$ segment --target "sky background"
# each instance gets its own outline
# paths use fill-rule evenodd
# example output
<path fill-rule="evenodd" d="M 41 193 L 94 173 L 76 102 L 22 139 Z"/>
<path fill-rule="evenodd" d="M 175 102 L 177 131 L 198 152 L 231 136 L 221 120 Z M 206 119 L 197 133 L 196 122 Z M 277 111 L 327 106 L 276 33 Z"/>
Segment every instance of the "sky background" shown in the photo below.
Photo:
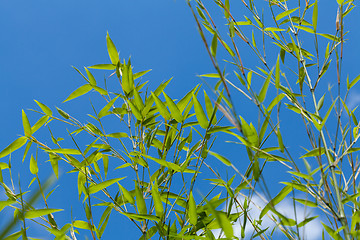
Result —
<path fill-rule="evenodd" d="M 57 106 L 79 116 L 84 116 L 91 110 L 86 97 L 75 104 L 62 102 L 71 92 L 84 83 L 83 79 L 71 66 L 79 68 L 109 61 L 106 48 L 106 33 L 109 33 L 123 59 L 131 56 L 135 71 L 153 69 L 146 77 L 153 89 L 161 82 L 174 76 L 173 82 L 167 88 L 167 94 L 174 98 L 180 98 L 197 84 L 204 83 L 195 75 L 214 72 L 212 66 L 199 35 L 190 10 L 184 0 L 165 0 L 105 1 L 107 2 L 77 0 L 51 1 L 0 0 L 0 27 L 1 31 L 0 44 L 0 133 L 0 149 L 4 148 L 22 133 L 21 109 L 37 108 L 34 99 L 44 103 L 53 108 Z M 353 30 L 348 35 L 350 48 L 345 48 L 345 62 L 343 72 L 353 78 L 358 74 L 359 38 L 359 10 L 357 7 L 346 21 L 347 28 Z M 324 7 L 319 13 L 319 28 L 324 30 L 333 29 L 336 11 L 336 1 L 319 0 L 320 7 Z M 350 96 L 350 106 L 355 107 L 360 101 L 360 90 L 358 86 Z M 133 225 L 125 223 L 126 219 L 118 218 L 124 228 L 121 234 L 129 233 Z M 290 137 L 285 139 L 292 146 L 297 146 L 296 138 Z M 224 151 L 233 151 L 229 145 L 221 144 Z M 241 105 L 241 111 L 248 110 L 245 105 Z M 292 128 L 295 136 L 299 129 Z M 108 233 L 109 238 L 115 236 Z"/>

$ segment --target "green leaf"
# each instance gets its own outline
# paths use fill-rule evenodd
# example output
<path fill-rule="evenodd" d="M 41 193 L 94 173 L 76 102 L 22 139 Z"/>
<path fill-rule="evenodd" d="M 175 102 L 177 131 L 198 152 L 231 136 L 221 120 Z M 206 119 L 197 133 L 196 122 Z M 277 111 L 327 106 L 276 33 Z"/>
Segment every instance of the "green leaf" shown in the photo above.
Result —
<path fill-rule="evenodd" d="M 46 115 L 51 116 L 52 116 L 52 112 L 50 108 L 40 102 L 39 102 L 36 100 L 34 100 Z"/>
<path fill-rule="evenodd" d="M 73 99 L 85 94 L 89 92 L 92 88 L 93 87 L 89 84 L 86 84 L 78 88 L 67 97 L 63 102 L 66 102 Z"/>
<path fill-rule="evenodd" d="M 193 93 L 193 100 L 194 106 L 196 117 L 200 126 L 206 130 L 209 125 L 209 123 L 204 111 L 201 105 L 195 95 Z"/>
<path fill-rule="evenodd" d="M 159 112 L 165 120 L 170 120 L 171 117 L 170 114 L 167 109 L 163 102 L 153 93 L 151 93 L 156 105 Z"/>
<path fill-rule="evenodd" d="M 212 40 L 211 47 L 211 53 L 214 58 L 216 57 L 217 48 L 218 38 L 217 33 L 215 33 Z"/>
<path fill-rule="evenodd" d="M 132 194 L 126 189 L 122 186 L 123 185 L 118 184 L 122 192 L 124 197 L 130 204 L 134 204 L 135 202 L 135 200 Z"/>
<path fill-rule="evenodd" d="M 115 132 L 117 133 L 113 133 L 106 135 L 107 137 L 118 138 L 127 138 L 128 136 L 128 134 L 124 132 Z"/>
<path fill-rule="evenodd" d="M 325 153 L 325 149 L 323 148 L 318 148 L 314 149 L 310 151 L 299 158 L 301 158 L 310 157 L 319 156 Z"/>
<path fill-rule="evenodd" d="M 270 210 L 272 209 L 288 195 L 292 190 L 293 189 L 292 186 L 287 185 L 280 191 L 278 195 L 273 198 L 263 209 L 260 214 L 260 219 L 262 219 L 265 214 Z"/>
<path fill-rule="evenodd" d="M 16 201 L 15 200 L 7 199 L 9 200 L 0 201 L 0 212 L 6 207 L 11 205 L 12 204 L 16 204 Z"/>
<path fill-rule="evenodd" d="M 280 87 L 280 67 L 279 56 L 278 56 L 276 65 L 275 76 L 275 86 L 278 90 Z"/>
<path fill-rule="evenodd" d="M 138 211 L 140 214 L 145 215 L 147 214 L 147 209 L 143 194 L 140 190 L 137 184 L 136 183 L 135 189 L 136 203 Z"/>
<path fill-rule="evenodd" d="M 265 99 L 267 92 L 270 82 L 272 76 L 273 70 L 271 70 L 268 75 L 260 91 L 258 98 L 259 102 L 262 103 Z"/>
<path fill-rule="evenodd" d="M 59 108 L 56 107 L 56 108 L 58 112 L 63 118 L 68 119 L 70 118 L 70 115 L 64 111 Z"/>
<path fill-rule="evenodd" d="M 75 149 L 67 149 L 62 148 L 58 149 L 46 149 L 47 152 L 49 152 L 61 154 L 68 154 L 77 155 L 81 155 L 81 152 L 79 150 Z"/>
<path fill-rule="evenodd" d="M 27 138 L 25 137 L 20 137 L 17 139 L 9 145 L 3 150 L 0 153 L 0 158 L 2 158 L 6 156 L 15 151 L 21 147 L 27 142 Z"/>
<path fill-rule="evenodd" d="M 113 65 L 117 65 L 117 64 L 119 60 L 119 55 L 115 46 L 109 35 L 109 33 L 108 32 L 106 38 L 107 44 L 107 48 L 110 59 Z"/>
<path fill-rule="evenodd" d="M 152 186 L 151 191 L 154 203 L 156 215 L 161 218 L 163 217 L 164 211 L 160 195 L 158 188 L 158 183 L 156 179 L 154 185 L 151 181 Z"/>
<path fill-rule="evenodd" d="M 30 167 L 29 165 L 30 171 L 31 173 L 35 175 L 39 172 L 38 171 L 37 161 L 31 154 L 30 163 Z"/>
<path fill-rule="evenodd" d="M 347 88 L 349 91 L 360 79 L 360 73 L 356 78 L 349 83 L 346 85 L 348 85 Z"/>
<path fill-rule="evenodd" d="M 24 131 L 24 135 L 28 137 L 32 135 L 31 126 L 27 117 L 26 112 L 25 114 L 24 110 L 22 110 L 22 120 Z"/>
<path fill-rule="evenodd" d="M 128 103 L 130 107 L 132 112 L 136 119 L 141 121 L 143 118 L 142 114 L 141 113 L 137 107 L 132 103 L 133 102 L 129 100 Z"/>
<path fill-rule="evenodd" d="M 139 72 L 133 74 L 134 80 L 141 77 L 150 71 L 152 70 L 150 69 L 148 70 L 147 70 Z"/>
<path fill-rule="evenodd" d="M 89 223 L 85 221 L 80 220 L 76 220 L 72 223 L 73 227 L 83 229 L 91 230 L 91 225 L 89 225 Z"/>
<path fill-rule="evenodd" d="M 163 93 L 164 96 L 170 111 L 172 116 L 177 122 L 182 123 L 183 121 L 183 117 L 179 109 L 172 99 L 164 92 Z"/>
<path fill-rule="evenodd" d="M 96 86 L 96 81 L 94 77 L 90 71 L 85 67 L 85 71 L 86 70 L 90 85 Z"/>
<path fill-rule="evenodd" d="M 315 0 L 314 6 L 313 8 L 312 23 L 315 33 L 317 29 L 318 13 L 318 4 L 317 0 Z"/>
<path fill-rule="evenodd" d="M 102 108 L 98 114 L 98 118 L 101 118 L 109 114 L 110 113 L 108 113 L 110 109 L 114 104 L 116 100 L 117 100 L 120 95 L 117 96 L 110 101 Z"/>
<path fill-rule="evenodd" d="M 197 217 L 196 204 L 194 199 L 193 194 L 194 193 L 190 192 L 188 204 L 188 210 L 187 208 L 188 212 L 189 220 L 192 225 L 196 225 L 197 221 Z"/>
<path fill-rule="evenodd" d="M 231 164 L 230 160 L 229 160 L 223 156 L 217 153 L 210 151 L 208 153 L 215 157 L 226 165 L 228 166 L 232 165 Z"/>
<path fill-rule="evenodd" d="M 125 178 L 126 177 L 121 177 L 123 178 L 117 178 L 104 181 L 97 184 L 92 184 L 89 188 L 89 194 L 93 194 L 104 189 L 105 188 L 106 188 L 115 183 Z"/>
<path fill-rule="evenodd" d="M 291 9 L 283 12 L 277 15 L 276 17 L 276 21 L 277 21 L 289 15 L 298 9 L 299 9 L 299 7 L 297 8 Z"/>
<path fill-rule="evenodd" d="M 87 68 L 95 69 L 110 70 L 115 70 L 116 66 L 117 65 L 109 64 L 98 64 L 96 65 L 90 66 Z"/>
<path fill-rule="evenodd" d="M 286 96 L 284 95 L 286 94 L 282 93 L 278 95 L 277 95 L 272 101 L 269 105 L 266 110 L 268 111 L 266 112 L 270 112 L 282 99 Z"/>
<path fill-rule="evenodd" d="M 33 134 L 48 121 L 49 117 L 48 115 L 45 115 L 39 119 L 31 128 L 31 130 L 32 134 Z"/>
<path fill-rule="evenodd" d="M 269 28 L 265 28 L 264 31 L 285 31 L 285 29 L 278 28 L 274 27 L 267 27 Z"/>
<path fill-rule="evenodd" d="M 53 209 L 47 208 L 49 209 L 42 209 L 30 210 L 26 212 L 25 213 L 25 218 L 27 219 L 31 219 L 40 217 L 46 215 L 51 214 L 55 212 L 63 211 L 63 209 Z"/>

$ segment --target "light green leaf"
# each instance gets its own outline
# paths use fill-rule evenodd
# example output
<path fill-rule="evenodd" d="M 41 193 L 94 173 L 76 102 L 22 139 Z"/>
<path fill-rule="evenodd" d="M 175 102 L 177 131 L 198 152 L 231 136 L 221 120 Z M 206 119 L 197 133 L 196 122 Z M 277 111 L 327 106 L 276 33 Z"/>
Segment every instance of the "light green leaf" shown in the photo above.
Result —
<path fill-rule="evenodd" d="M 267 92 L 269 86 L 273 71 L 273 68 L 269 73 L 260 91 L 258 98 L 259 102 L 262 103 L 265 99 Z"/>
<path fill-rule="evenodd" d="M 77 155 L 81 155 L 81 152 L 79 150 L 75 149 L 67 149 L 62 148 L 58 149 L 49 149 L 51 150 L 46 149 L 47 152 L 49 152 L 61 154 L 68 154 Z"/>
<path fill-rule="evenodd" d="M 276 21 L 277 21 L 289 15 L 298 9 L 300 8 L 295 8 L 293 9 L 292 9 L 285 11 L 281 13 L 276 16 Z"/>
<path fill-rule="evenodd" d="M 155 180 L 155 184 L 151 183 L 152 185 L 151 191 L 154 203 L 156 215 L 161 218 L 163 216 L 164 212 L 164 211 L 160 195 L 158 188 L 158 184 L 157 180 Z"/>
<path fill-rule="evenodd" d="M 137 208 L 139 213 L 143 215 L 147 215 L 147 209 L 143 194 L 140 190 L 137 184 L 136 183 L 135 190 L 136 202 Z"/>
<path fill-rule="evenodd" d="M 36 100 L 34 100 L 46 115 L 51 116 L 52 116 L 52 112 L 50 108 L 40 102 L 39 102 Z"/>
<path fill-rule="evenodd" d="M 209 123 L 204 111 L 201 105 L 195 95 L 193 93 L 193 100 L 194 106 L 196 117 L 200 126 L 206 130 L 209 125 Z"/>
<path fill-rule="evenodd" d="M 107 137 L 118 138 L 127 138 L 128 136 L 128 134 L 124 132 L 115 132 L 117 133 L 113 133 L 106 135 Z"/>
<path fill-rule="evenodd" d="M 272 199 L 263 209 L 260 214 L 260 219 L 262 219 L 265 214 L 270 210 L 272 209 L 279 203 L 291 192 L 293 188 L 291 186 L 287 185 L 279 192 L 279 194 Z"/>
<path fill-rule="evenodd" d="M 187 208 L 188 212 L 189 220 L 192 225 L 196 225 L 197 221 L 197 217 L 196 204 L 194 199 L 193 194 L 194 193 L 190 192 L 188 204 L 188 210 Z"/>
<path fill-rule="evenodd" d="M 93 87 L 89 84 L 86 84 L 78 88 L 67 97 L 63 102 L 66 102 L 73 99 L 85 94 L 89 92 L 92 88 Z"/>
<path fill-rule="evenodd" d="M 304 155 L 299 158 L 311 157 L 318 156 L 319 156 L 325 153 L 325 149 L 323 148 L 317 148 L 315 149 L 314 149 L 310 151 Z"/>
<path fill-rule="evenodd" d="M 96 84 L 97 86 L 96 81 L 94 77 L 90 71 L 85 67 L 85 69 L 87 73 L 88 78 L 91 85 L 96 86 Z"/>
<path fill-rule="evenodd" d="M 93 194 L 104 189 L 105 188 L 106 188 L 115 183 L 125 178 L 126 177 L 121 177 L 123 178 L 117 178 L 104 181 L 96 184 L 92 184 L 89 188 L 89 194 Z"/>
<path fill-rule="evenodd" d="M 38 171 L 37 160 L 32 156 L 34 155 L 31 155 L 30 160 L 30 164 L 29 169 L 30 167 L 30 172 L 35 175 L 39 172 Z"/>
<path fill-rule="evenodd" d="M 110 101 L 102 108 L 98 114 L 98 118 L 101 118 L 109 114 L 110 113 L 108 113 L 110 109 L 113 105 L 120 95 L 117 96 Z"/>
<path fill-rule="evenodd" d="M 275 86 L 278 90 L 280 87 L 280 67 L 279 56 L 278 56 L 276 65 L 275 76 Z"/>
<path fill-rule="evenodd" d="M 83 229 L 91 230 L 91 228 L 88 222 L 87 222 L 80 220 L 76 220 L 72 223 L 73 227 Z"/>
<path fill-rule="evenodd" d="M 217 49 L 218 38 L 217 33 L 215 33 L 212 40 L 211 47 L 211 53 L 214 58 L 216 57 Z"/>
<path fill-rule="evenodd" d="M 90 66 L 87 68 L 95 69 L 110 70 L 115 70 L 116 66 L 117 65 L 109 64 L 98 64 L 96 65 Z"/>
<path fill-rule="evenodd" d="M 318 4 L 317 0 L 315 0 L 314 6 L 313 8 L 312 23 L 315 33 L 317 29 L 318 13 Z"/>
<path fill-rule="evenodd" d="M 31 126 L 27 117 L 26 112 L 25 114 L 24 110 L 22 110 L 22 120 L 24 131 L 24 135 L 28 137 L 32 135 Z"/>
<path fill-rule="evenodd" d="M 107 48 L 110 59 L 113 65 L 117 65 L 117 64 L 119 60 L 119 55 L 114 44 L 109 35 L 109 33 L 108 32 L 106 38 L 107 44 Z"/>
<path fill-rule="evenodd" d="M 49 209 L 42 209 L 30 210 L 26 212 L 25 213 L 25 218 L 27 219 L 31 219 L 40 217 L 46 215 L 56 212 L 63 211 L 63 209 L 53 209 L 47 208 Z"/>
<path fill-rule="evenodd" d="M 159 112 L 165 120 L 169 120 L 171 118 L 170 114 L 167 109 L 163 102 L 153 93 L 151 93 L 156 105 Z"/>
<path fill-rule="evenodd" d="M 226 165 L 228 166 L 232 165 L 231 164 L 230 160 L 229 160 L 223 156 L 217 153 L 210 151 L 208 153 L 215 157 Z"/>
<path fill-rule="evenodd" d="M 360 79 L 360 73 L 356 78 L 349 83 L 348 84 L 347 89 L 350 90 Z"/>
<path fill-rule="evenodd" d="M 126 189 L 122 186 L 123 185 L 118 184 L 124 197 L 130 204 L 134 204 L 135 202 L 135 200 L 132 194 Z"/>
<path fill-rule="evenodd" d="M 15 151 L 21 147 L 27 142 L 27 138 L 25 137 L 20 137 L 17 139 L 9 145 L 3 150 L 0 153 L 0 158 L 2 158 L 6 156 Z"/>
<path fill-rule="evenodd" d="M 180 111 L 177 106 L 171 98 L 164 92 L 163 93 L 168 106 L 171 113 L 171 115 L 176 121 L 180 123 L 183 122 L 183 117 Z"/>

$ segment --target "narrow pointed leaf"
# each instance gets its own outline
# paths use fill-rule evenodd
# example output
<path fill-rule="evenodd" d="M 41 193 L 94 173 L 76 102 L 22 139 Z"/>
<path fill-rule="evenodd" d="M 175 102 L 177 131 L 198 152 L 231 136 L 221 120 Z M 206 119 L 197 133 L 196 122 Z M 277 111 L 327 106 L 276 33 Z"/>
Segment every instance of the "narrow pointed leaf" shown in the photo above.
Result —
<path fill-rule="evenodd" d="M 107 44 L 107 48 L 110 59 L 112 63 L 112 64 L 116 65 L 119 60 L 119 55 L 114 44 L 109 35 L 109 33 L 108 32 L 106 38 Z"/>
<path fill-rule="evenodd" d="M 76 98 L 89 92 L 92 88 L 93 87 L 89 84 L 86 84 L 78 88 L 67 97 L 63 102 L 67 102 L 68 101 Z"/>
<path fill-rule="evenodd" d="M 193 98 L 194 106 L 196 117 L 200 126 L 206 130 L 209 125 L 209 123 L 204 111 L 201 105 L 194 94 L 193 93 Z"/>
<path fill-rule="evenodd" d="M 20 137 L 17 139 L 9 145 L 3 150 L 0 153 L 0 158 L 2 158 L 6 156 L 15 151 L 21 147 L 27 142 L 27 138 L 25 137 Z"/>
<path fill-rule="evenodd" d="M 30 210 L 26 212 L 25 213 L 25 218 L 27 219 L 31 219 L 39 217 L 50 214 L 55 212 L 64 211 L 61 209 L 38 209 L 34 210 Z"/>
<path fill-rule="evenodd" d="M 104 181 L 97 184 L 94 184 L 90 186 L 88 192 L 89 190 L 89 194 L 93 194 L 104 189 L 121 180 L 125 178 L 126 177 L 121 177 L 123 178 L 117 178 Z"/>

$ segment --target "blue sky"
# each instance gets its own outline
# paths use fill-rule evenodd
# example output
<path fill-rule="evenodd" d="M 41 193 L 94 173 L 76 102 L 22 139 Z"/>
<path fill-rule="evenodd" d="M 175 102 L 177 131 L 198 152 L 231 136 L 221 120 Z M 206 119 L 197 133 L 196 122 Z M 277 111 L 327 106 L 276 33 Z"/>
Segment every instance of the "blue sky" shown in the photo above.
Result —
<path fill-rule="evenodd" d="M 16 1 L 0 0 L 0 25 L 2 33 L 0 39 L 0 107 L 1 111 L 0 126 L 0 149 L 2 149 L 22 133 L 21 109 L 36 108 L 35 99 L 52 107 L 57 106 L 80 116 L 91 111 L 86 97 L 75 104 L 61 102 L 84 81 L 71 66 L 79 68 L 95 64 L 109 62 L 105 37 L 108 31 L 119 52 L 122 59 L 131 56 L 136 71 L 152 69 L 147 78 L 154 89 L 161 81 L 174 77 L 166 92 L 174 98 L 180 98 L 193 87 L 203 82 L 195 75 L 214 72 L 210 61 L 197 31 L 195 22 L 184 0 L 165 0 L 149 1 L 145 0 L 125 1 L 60 1 L 20 0 Z M 359 11 L 357 7 L 346 21 L 348 29 L 354 29 L 349 34 L 351 48 L 345 48 L 343 73 L 349 73 L 351 79 L 357 75 L 360 45 L 356 43 L 360 40 L 359 26 Z M 334 26 L 334 13 L 329 14 L 325 11 L 321 11 L 319 17 L 319 25 L 324 31 Z M 320 7 L 326 4 L 329 9 L 334 9 L 336 1 L 319 1 Z M 126 219 L 118 218 L 126 233 L 132 228 L 131 224 L 123 225 Z M 353 92 L 354 106 L 360 101 L 356 91 L 360 94 L 360 89 Z M 297 146 L 295 139 L 289 137 L 290 146 Z M 246 111 L 246 106 L 241 106 L 241 111 Z M 232 148 L 222 145 L 226 151 Z M 84 106 L 79 109 L 79 104 Z"/>

